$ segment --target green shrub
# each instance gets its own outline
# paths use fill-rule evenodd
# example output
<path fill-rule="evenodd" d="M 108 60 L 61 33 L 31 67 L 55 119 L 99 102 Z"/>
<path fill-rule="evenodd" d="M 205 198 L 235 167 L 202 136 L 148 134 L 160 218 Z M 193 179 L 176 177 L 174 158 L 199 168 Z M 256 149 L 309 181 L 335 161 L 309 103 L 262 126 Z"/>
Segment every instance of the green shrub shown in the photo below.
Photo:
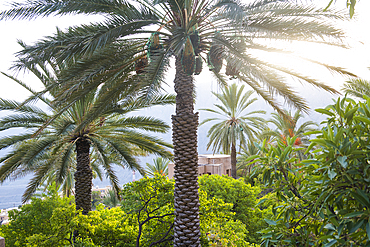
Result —
<path fill-rule="evenodd" d="M 370 99 L 359 103 L 347 98 L 338 99 L 335 103 L 317 111 L 327 116 L 320 131 L 314 132 L 318 136 L 310 142 L 313 142 L 307 151 L 314 147 L 313 158 L 299 162 L 295 155 L 294 139 L 287 140 L 287 145 L 281 143 L 277 146 L 262 145 L 262 155 L 256 161 L 261 162 L 260 171 L 263 175 L 264 182 L 274 188 L 277 196 L 281 201 L 280 205 L 274 208 L 274 220 L 266 220 L 269 224 L 268 228 L 262 231 L 265 246 L 294 246 L 370 246 L 370 108 Z"/>
<path fill-rule="evenodd" d="M 72 198 L 60 198 L 55 191 L 42 199 L 32 199 L 31 203 L 22 207 L 20 211 L 14 211 L 10 213 L 11 221 L 9 225 L 0 227 L 0 234 L 6 238 L 8 247 L 17 246 L 54 246 L 58 247 L 73 246 L 121 246 L 126 247 L 139 245 L 144 247 L 156 242 L 160 246 L 173 246 L 174 202 L 174 181 L 159 175 L 152 178 L 145 178 L 125 185 L 122 191 L 122 198 L 121 207 L 107 209 L 101 204 L 87 215 L 83 215 L 76 211 Z M 243 181 L 215 175 L 200 177 L 200 205 L 201 239 L 202 246 L 254 246 L 249 244 L 248 240 L 257 238 L 256 232 L 264 211 L 257 206 L 256 196 L 259 190 L 243 183 Z M 73 243 L 73 235 L 78 230 L 78 238 Z M 267 202 L 263 201 L 261 206 L 268 208 Z M 247 226 L 242 220 L 246 220 L 251 225 Z"/>
<path fill-rule="evenodd" d="M 72 239 L 73 228 L 75 225 L 75 206 L 72 202 L 73 198 L 60 198 L 55 191 L 52 191 L 47 198 L 33 198 L 30 204 L 23 205 L 19 211 L 15 210 L 9 212 L 10 224 L 1 226 L 0 230 L 1 234 L 6 240 L 6 246 L 62 246 L 71 243 Z M 53 244 L 51 245 L 46 245 L 41 241 L 46 238 L 50 238 L 48 242 Z"/>
<path fill-rule="evenodd" d="M 172 228 L 174 220 L 174 196 L 173 192 L 174 188 L 174 181 L 162 176 L 158 175 L 152 178 L 144 178 L 138 181 L 125 185 L 122 194 L 123 197 L 122 206 L 126 212 L 130 213 L 137 222 L 145 222 L 142 227 L 142 235 L 140 239 L 140 246 L 146 246 L 165 237 L 169 240 L 160 246 L 172 246 L 173 233 Z M 248 246 L 246 240 L 251 235 L 248 231 L 244 223 L 236 217 L 235 207 L 233 203 L 224 201 L 221 197 L 209 196 L 207 190 L 210 188 L 200 182 L 199 196 L 200 204 L 201 240 L 203 246 L 210 246 L 220 240 L 209 237 L 216 234 L 229 243 L 224 246 Z M 206 176 L 199 178 L 199 181 L 206 182 L 209 186 L 221 183 L 230 183 L 224 186 L 230 186 L 230 191 L 236 195 L 235 189 L 249 189 L 250 191 L 240 195 L 254 196 L 258 194 L 258 189 L 254 191 L 250 186 L 245 187 L 241 184 L 232 189 L 234 179 L 229 179 L 214 175 L 215 176 Z M 248 212 L 250 215 L 254 214 L 241 205 L 238 208 L 238 213 Z M 214 190 L 218 193 L 218 190 L 222 190 L 222 186 L 215 186 Z M 244 203 L 247 199 L 239 200 L 229 200 L 231 201 Z M 257 201 L 255 198 L 255 201 L 249 204 L 256 205 Z M 257 231 L 251 227 L 253 234 Z M 259 209 L 250 211 L 259 211 Z M 210 180 L 209 184 L 206 180 Z M 244 212 L 239 209 L 244 209 Z M 240 181 L 237 183 L 244 183 Z M 254 200 L 252 198 L 247 200 Z"/>
<path fill-rule="evenodd" d="M 271 207 L 263 207 L 257 205 L 260 200 L 257 197 L 261 191 L 257 186 L 253 187 L 249 184 L 245 183 L 243 179 L 234 179 L 228 176 L 208 175 L 204 175 L 199 178 L 200 191 L 206 191 L 208 200 L 215 198 L 220 199 L 224 202 L 233 205 L 228 211 L 233 212 L 232 220 L 236 221 L 240 221 L 246 226 L 247 234 L 245 238 L 248 242 L 255 243 L 259 243 L 259 237 L 262 235 L 257 232 L 268 226 L 268 224 L 262 219 L 271 217 Z"/>
<path fill-rule="evenodd" d="M 87 217 L 86 226 L 89 230 L 86 234 L 87 238 L 92 240 L 93 243 L 102 246 L 120 246 L 124 247 L 135 246 L 136 239 L 138 228 L 136 222 L 133 222 L 130 215 L 126 214 L 120 207 L 116 207 L 109 209 L 106 208 L 101 204 L 97 206 L 96 211 L 91 211 Z"/>

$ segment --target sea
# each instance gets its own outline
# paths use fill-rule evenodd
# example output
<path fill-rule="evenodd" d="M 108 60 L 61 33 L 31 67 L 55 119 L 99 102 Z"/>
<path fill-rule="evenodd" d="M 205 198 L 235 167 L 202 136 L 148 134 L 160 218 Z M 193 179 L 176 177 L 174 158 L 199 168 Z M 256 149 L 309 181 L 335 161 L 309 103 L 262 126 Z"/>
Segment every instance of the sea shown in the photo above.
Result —
<path fill-rule="evenodd" d="M 27 187 L 27 185 L 32 177 L 32 175 L 29 175 L 22 178 L 12 181 L 7 181 L 0 185 L 0 209 L 5 209 L 22 205 L 22 196 Z M 126 169 L 120 169 L 116 168 L 116 173 L 119 178 L 121 185 L 131 182 L 135 179 L 136 181 L 142 177 L 137 171 L 134 176 L 133 171 Z M 98 178 L 93 180 L 93 185 L 101 188 L 111 184 L 109 182 L 107 179 L 103 179 L 101 182 Z"/>

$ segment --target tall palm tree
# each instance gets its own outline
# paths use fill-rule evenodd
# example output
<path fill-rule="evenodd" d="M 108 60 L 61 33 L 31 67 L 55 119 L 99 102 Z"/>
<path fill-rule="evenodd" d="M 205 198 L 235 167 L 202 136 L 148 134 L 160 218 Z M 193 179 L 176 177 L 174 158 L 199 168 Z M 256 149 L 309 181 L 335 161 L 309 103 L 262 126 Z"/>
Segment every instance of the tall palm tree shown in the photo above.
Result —
<path fill-rule="evenodd" d="M 155 176 L 156 172 L 157 173 L 163 176 L 167 176 L 168 174 L 168 164 L 171 162 L 167 159 L 165 159 L 161 157 L 158 157 L 152 160 L 154 164 L 146 163 L 146 174 L 150 175 L 151 176 Z"/>
<path fill-rule="evenodd" d="M 26 129 L 22 134 L 16 133 L 0 138 L 0 149 L 11 148 L 12 150 L 1 158 L 0 175 L 0 183 L 9 178 L 16 178 L 31 172 L 35 174 L 31 180 L 23 196 L 23 201 L 27 201 L 37 188 L 49 176 L 59 184 L 63 184 L 70 187 L 72 173 L 74 173 L 74 181 L 76 208 L 87 214 L 91 209 L 92 167 L 99 165 L 103 167 L 117 195 L 119 190 L 119 181 L 114 170 L 114 165 L 136 170 L 144 175 L 144 170 L 137 162 L 135 158 L 139 148 L 142 152 L 171 157 L 171 153 L 166 148 L 171 146 L 160 139 L 141 132 L 146 131 L 163 133 L 170 127 L 162 121 L 151 117 L 130 116 L 125 115 L 134 111 L 155 105 L 161 105 L 175 102 L 173 96 L 154 97 L 149 101 L 138 98 L 129 92 L 121 92 L 121 99 L 105 106 L 103 110 L 99 107 L 102 90 L 94 90 L 65 110 L 48 125 L 43 126 L 58 110 L 51 102 L 55 91 L 51 90 L 49 98 L 41 97 L 24 83 L 9 75 L 4 74 L 30 91 L 32 95 L 40 100 L 48 107 L 44 110 L 37 105 L 35 101 L 18 102 L 10 100 L 0 99 L 0 110 L 14 112 L 0 119 L 0 131 L 14 130 L 20 127 Z M 46 88 L 57 79 L 57 74 L 45 67 L 40 65 L 40 67 L 29 67 L 30 71 L 38 77 Z M 96 162 L 90 163 L 90 154 L 92 154 Z M 49 68 L 57 68 L 56 64 L 50 63 Z"/>
<path fill-rule="evenodd" d="M 200 109 L 202 110 L 217 114 L 220 116 L 218 117 L 205 119 L 200 125 L 204 124 L 211 121 L 216 121 L 218 122 L 211 127 L 208 132 L 209 141 L 207 145 L 207 149 L 212 146 L 213 152 L 219 152 L 221 149 L 224 154 L 231 154 L 231 174 L 233 178 L 236 178 L 237 148 L 241 149 L 241 148 L 246 147 L 248 140 L 253 141 L 259 130 L 264 129 L 265 122 L 263 118 L 255 116 L 255 114 L 265 114 L 265 111 L 261 110 L 246 112 L 257 99 L 257 98 L 250 99 L 251 95 L 255 92 L 251 90 L 244 92 L 245 85 L 243 85 L 238 89 L 238 85 L 234 83 L 228 87 L 223 88 L 221 93 L 212 92 L 222 104 L 214 104 L 219 110 L 207 109 Z"/>
<path fill-rule="evenodd" d="M 109 85 L 111 96 L 106 99 L 113 99 L 123 86 L 117 82 L 121 77 L 121 73 L 136 69 L 137 75 L 130 77 L 131 82 L 145 85 L 145 94 L 148 98 L 159 89 L 164 81 L 164 74 L 169 66 L 169 58 L 175 56 L 175 71 L 176 111 L 172 118 L 175 170 L 175 246 L 200 246 L 200 240 L 197 185 L 197 136 L 198 114 L 194 112 L 193 101 L 194 85 L 193 76 L 201 72 L 202 64 L 205 60 L 220 82 L 226 84 L 226 78 L 220 73 L 223 62 L 227 61 L 226 74 L 246 83 L 274 108 L 284 114 L 274 95 L 281 95 L 286 102 L 299 109 L 307 110 L 307 104 L 284 81 L 280 73 L 287 74 L 334 93 L 334 89 L 292 70 L 262 61 L 254 56 L 250 51 L 259 50 L 270 52 L 281 51 L 262 42 L 267 39 L 303 40 L 312 41 L 322 38 L 319 42 L 334 44 L 324 38 L 342 37 L 341 31 L 333 27 L 327 20 L 341 18 L 339 14 L 330 10 L 325 12 L 312 6 L 303 6 L 279 0 L 260 0 L 247 4 L 232 0 L 217 0 L 213 1 L 199 0 L 148 0 L 127 2 L 122 0 L 109 1 L 105 0 L 42 0 L 30 0 L 25 3 L 14 3 L 11 9 L 0 13 L 0 20 L 17 18 L 22 19 L 30 19 L 40 16 L 75 14 L 100 14 L 106 18 L 103 22 L 69 28 L 66 32 L 58 30 L 54 37 L 49 37 L 20 53 L 23 58 L 30 61 L 35 58 L 46 61 L 52 58 L 62 62 L 73 60 L 78 61 L 67 74 L 63 88 L 56 100 L 63 103 L 66 94 L 71 105 L 87 91 L 102 84 Z M 347 73 L 341 69 L 315 62 L 338 72 Z M 123 59 L 121 57 L 131 58 L 131 62 Z M 120 48 L 111 50 L 112 45 Z M 151 34 L 150 38 L 144 35 Z"/>

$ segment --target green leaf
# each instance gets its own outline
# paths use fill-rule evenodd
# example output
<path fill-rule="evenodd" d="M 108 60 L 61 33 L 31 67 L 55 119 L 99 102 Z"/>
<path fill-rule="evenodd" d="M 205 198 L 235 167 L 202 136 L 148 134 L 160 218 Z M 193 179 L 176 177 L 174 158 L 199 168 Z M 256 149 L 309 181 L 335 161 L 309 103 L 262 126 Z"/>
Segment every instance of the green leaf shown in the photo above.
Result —
<path fill-rule="evenodd" d="M 357 222 L 353 227 L 349 229 L 349 233 L 353 233 L 357 231 L 362 225 L 364 222 L 364 220 L 360 220 L 362 221 Z"/>
<path fill-rule="evenodd" d="M 256 207 L 257 206 L 261 204 L 267 200 L 267 198 L 261 200 L 257 203 Z"/>
<path fill-rule="evenodd" d="M 335 116 L 336 115 L 328 110 L 324 109 L 315 109 L 316 112 L 324 114 L 331 116 Z"/>
<path fill-rule="evenodd" d="M 266 247 L 270 246 L 269 245 L 269 241 L 271 240 L 267 239 L 265 246 Z"/>
<path fill-rule="evenodd" d="M 340 236 L 343 229 L 344 228 L 344 224 L 342 224 L 344 223 L 340 224 L 337 231 L 338 231 L 338 238 Z"/>
<path fill-rule="evenodd" d="M 337 244 L 337 240 L 335 239 L 333 240 L 332 240 L 326 244 L 325 243 L 324 247 L 328 247 L 333 246 L 336 242 Z"/>
<path fill-rule="evenodd" d="M 273 225 L 276 226 L 277 224 L 278 223 L 272 220 L 266 219 L 264 219 L 269 225 Z"/>
<path fill-rule="evenodd" d="M 324 228 L 326 229 L 335 231 L 336 230 L 334 226 L 333 225 L 329 223 L 330 224 L 325 225 Z"/>
<path fill-rule="evenodd" d="M 360 122 L 364 122 L 368 124 L 370 124 L 370 119 L 365 117 L 359 116 L 355 116 L 357 117 L 353 117 Z"/>
<path fill-rule="evenodd" d="M 339 163 L 340 163 L 343 168 L 347 168 L 348 165 L 347 160 L 347 156 L 339 156 L 337 159 Z"/>
<path fill-rule="evenodd" d="M 368 202 L 370 202 L 368 195 L 369 194 L 367 194 L 361 190 L 359 189 L 356 190 L 358 194 L 359 194 Z"/>
<path fill-rule="evenodd" d="M 251 160 L 252 160 L 256 159 L 260 157 L 259 155 L 254 155 L 250 156 L 246 159 L 243 161 L 247 162 Z"/>
<path fill-rule="evenodd" d="M 327 11 L 327 10 L 331 5 L 333 1 L 334 0 L 330 0 L 329 4 L 325 7 L 323 11 Z"/>
<path fill-rule="evenodd" d="M 364 206 L 368 208 L 370 208 L 370 203 L 361 195 L 352 191 L 350 192 L 355 199 Z"/>
<path fill-rule="evenodd" d="M 346 111 L 345 118 L 348 119 L 352 119 L 354 114 L 358 109 L 358 107 L 354 107 L 354 108 L 350 110 L 347 112 Z"/>
<path fill-rule="evenodd" d="M 358 216 L 363 214 L 365 212 L 361 211 L 357 211 L 359 212 L 355 212 L 349 213 L 343 216 L 345 218 L 350 218 Z"/>
<path fill-rule="evenodd" d="M 339 227 L 339 224 L 335 216 L 336 215 L 334 215 L 330 217 L 329 220 L 332 224 L 333 223 L 334 226 Z"/>
<path fill-rule="evenodd" d="M 263 235 L 260 237 L 265 238 L 270 238 L 274 235 L 272 233 L 268 233 L 268 234 Z"/>
<path fill-rule="evenodd" d="M 330 179 L 331 180 L 336 177 L 337 173 L 334 171 L 330 169 L 328 171 L 328 175 Z"/>
<path fill-rule="evenodd" d="M 370 219 L 366 225 L 366 230 L 369 241 L 370 239 Z"/>
<path fill-rule="evenodd" d="M 354 14 L 354 9 L 356 2 L 356 0 L 350 0 L 350 9 L 349 10 L 350 18 L 352 18 Z"/>

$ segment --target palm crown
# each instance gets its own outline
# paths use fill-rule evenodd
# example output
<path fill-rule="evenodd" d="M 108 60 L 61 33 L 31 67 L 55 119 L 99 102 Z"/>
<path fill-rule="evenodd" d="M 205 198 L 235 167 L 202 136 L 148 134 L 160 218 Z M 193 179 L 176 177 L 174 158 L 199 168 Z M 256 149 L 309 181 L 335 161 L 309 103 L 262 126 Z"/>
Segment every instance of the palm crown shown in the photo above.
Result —
<path fill-rule="evenodd" d="M 22 102 L 0 99 L 1 110 L 9 110 L 14 113 L 0 119 L 1 132 L 21 127 L 25 128 L 25 132 L 4 137 L 0 139 L 1 149 L 10 148 L 14 149 L 1 159 L 2 165 L 0 169 L 0 183 L 9 178 L 16 178 L 31 172 L 35 174 L 23 196 L 24 201 L 28 200 L 42 182 L 48 177 L 60 184 L 64 183 L 65 187 L 73 181 L 70 174 L 78 172 L 78 142 L 82 140 L 88 140 L 87 153 L 91 147 L 93 162 L 88 159 L 87 167 L 91 167 L 101 176 L 99 166 L 103 168 L 116 193 L 119 191 L 119 180 L 114 170 L 114 165 L 136 170 L 144 174 L 143 168 L 137 162 L 134 156 L 150 153 L 171 157 L 173 155 L 165 148 L 173 146 L 143 132 L 147 131 L 164 133 L 170 127 L 162 121 L 151 117 L 145 117 L 135 116 L 129 117 L 125 114 L 150 106 L 174 103 L 174 97 L 170 95 L 154 97 L 150 102 L 136 97 L 128 91 L 121 93 L 121 100 L 106 106 L 101 110 L 99 97 L 104 93 L 100 90 L 93 90 L 61 113 L 54 116 L 59 110 L 51 103 L 52 97 L 57 91 L 50 90 L 50 97 L 42 97 L 24 83 L 9 75 L 2 73 L 29 90 L 32 94 L 30 98 Z M 57 79 L 57 74 L 46 67 L 35 67 L 26 65 L 39 79 L 47 87 Z M 44 102 L 48 107 L 45 111 L 30 100 L 36 98 Z M 87 179 L 86 183 L 91 184 L 92 177 L 82 173 L 82 179 Z M 49 68 L 57 68 L 56 64 L 50 64 Z M 76 158 L 75 147 L 77 151 L 77 168 L 76 165 Z M 78 192 L 76 187 L 76 198 Z M 87 202 L 91 204 L 88 197 Z M 50 122 L 46 126 L 45 122 Z"/>
<path fill-rule="evenodd" d="M 312 121 L 306 121 L 298 125 L 298 121 L 304 116 L 300 111 L 296 111 L 292 117 L 291 111 L 286 111 L 286 114 L 292 118 L 286 119 L 280 115 L 272 112 L 272 118 L 268 122 L 272 123 L 277 128 L 274 130 L 265 130 L 261 136 L 272 136 L 275 140 L 280 141 L 286 143 L 286 139 L 288 138 L 296 137 L 294 145 L 298 146 L 301 145 L 308 145 L 309 141 L 308 140 L 308 136 L 304 136 L 305 133 L 316 130 L 318 124 Z"/>
<path fill-rule="evenodd" d="M 170 162 L 170 160 L 162 158 L 163 157 L 158 157 L 154 159 L 153 160 L 153 164 L 147 163 L 146 164 L 146 173 L 149 175 L 154 177 L 156 173 L 157 173 L 163 176 L 167 176 L 168 174 L 168 165 Z"/>
<path fill-rule="evenodd" d="M 254 92 L 251 90 L 244 92 L 245 85 L 243 85 L 238 89 L 237 84 L 232 84 L 232 85 L 222 90 L 222 93 L 212 93 L 220 100 L 221 104 L 214 104 L 219 110 L 207 109 L 199 109 L 217 114 L 219 117 L 205 119 L 201 124 L 201 125 L 211 121 L 220 121 L 220 122 L 212 126 L 209 130 L 210 141 L 207 146 L 207 148 L 213 146 L 213 151 L 218 153 L 221 149 L 223 153 L 229 153 L 231 145 L 243 147 L 247 144 L 246 135 L 251 142 L 258 133 L 258 131 L 264 128 L 264 119 L 261 117 L 254 116 L 254 114 L 265 114 L 265 111 L 259 110 L 249 112 L 245 112 L 253 103 L 257 101 L 257 98 L 250 98 Z M 239 140 L 240 145 L 236 145 Z"/>

